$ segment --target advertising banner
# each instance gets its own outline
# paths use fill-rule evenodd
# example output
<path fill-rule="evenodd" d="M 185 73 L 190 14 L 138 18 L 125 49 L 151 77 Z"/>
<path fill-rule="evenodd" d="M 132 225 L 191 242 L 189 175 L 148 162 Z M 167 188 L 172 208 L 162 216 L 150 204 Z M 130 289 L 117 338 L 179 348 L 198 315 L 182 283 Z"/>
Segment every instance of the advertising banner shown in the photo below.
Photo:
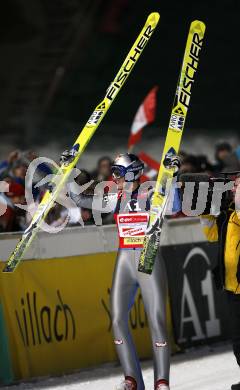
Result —
<path fill-rule="evenodd" d="M 230 331 L 228 317 L 228 310 L 224 293 L 216 290 L 211 270 L 216 263 L 217 249 L 217 245 L 212 243 L 204 242 L 198 242 L 200 243 L 164 246 L 161 250 L 166 263 L 169 282 L 169 288 L 175 339 L 180 346 L 192 346 L 196 344 L 212 342 L 221 339 L 230 339 Z"/>
<path fill-rule="evenodd" d="M 64 258 L 23 261 L 16 271 L 12 274 L 0 273 L 1 299 L 3 305 L 5 321 L 9 339 L 10 351 L 15 380 L 45 375 L 57 375 L 79 369 L 117 360 L 112 334 L 112 325 L 110 311 L 110 291 L 116 252 L 86 255 Z M 135 302 L 130 314 L 130 326 L 140 357 L 146 358 L 151 356 L 151 344 L 148 329 L 148 325 L 141 295 L 138 291 Z M 169 329 L 171 333 L 171 324 L 169 319 Z"/>

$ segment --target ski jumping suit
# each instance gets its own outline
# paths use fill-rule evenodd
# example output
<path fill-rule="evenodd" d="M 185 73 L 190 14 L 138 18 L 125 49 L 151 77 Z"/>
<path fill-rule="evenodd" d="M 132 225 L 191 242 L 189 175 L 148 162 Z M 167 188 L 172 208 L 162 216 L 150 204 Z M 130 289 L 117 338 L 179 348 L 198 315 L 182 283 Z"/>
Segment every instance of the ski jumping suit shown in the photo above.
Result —
<path fill-rule="evenodd" d="M 150 208 L 150 197 L 147 191 L 142 194 L 138 194 L 138 189 L 125 198 L 125 194 L 121 192 L 110 197 L 111 209 L 115 211 L 115 218 L 118 226 L 119 238 L 119 248 L 113 278 L 111 293 L 111 309 L 114 339 L 119 359 L 124 371 L 124 375 L 132 377 L 137 381 L 137 390 L 144 390 L 144 384 L 139 361 L 128 326 L 128 315 L 134 302 L 134 298 L 138 288 L 140 287 L 145 309 L 147 315 L 151 335 L 154 363 L 154 376 L 155 382 L 160 379 L 169 382 L 170 360 L 170 349 L 168 341 L 166 317 L 167 285 L 167 277 L 164 263 L 159 250 L 151 276 L 138 271 L 138 263 L 143 242 L 144 235 L 148 220 L 148 212 Z M 92 208 L 92 200 L 90 196 L 85 196 L 81 195 L 74 199 L 76 204 L 85 208 Z M 108 201 L 107 196 L 104 201 Z"/>

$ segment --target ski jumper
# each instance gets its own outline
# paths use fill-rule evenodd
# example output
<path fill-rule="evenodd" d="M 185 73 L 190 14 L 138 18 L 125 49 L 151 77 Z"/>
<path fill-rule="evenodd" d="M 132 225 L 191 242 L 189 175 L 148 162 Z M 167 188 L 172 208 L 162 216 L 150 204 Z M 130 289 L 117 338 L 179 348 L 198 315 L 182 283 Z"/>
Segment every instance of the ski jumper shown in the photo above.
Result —
<path fill-rule="evenodd" d="M 146 191 L 139 195 L 137 189 L 127 196 L 122 192 L 110 197 L 104 196 L 105 202 L 111 202 L 111 207 L 114 212 L 116 221 L 118 226 L 119 240 L 119 247 L 115 267 L 111 291 L 111 311 L 114 337 L 114 341 L 119 359 L 123 369 L 125 377 L 133 377 L 137 383 L 137 390 L 143 390 L 145 389 L 139 361 L 129 328 L 128 321 L 129 312 L 133 306 L 134 300 L 138 287 L 140 288 L 147 317 L 151 335 L 154 365 L 154 376 L 155 382 L 161 379 L 169 382 L 170 360 L 170 349 L 168 341 L 167 329 L 166 312 L 167 293 L 168 289 L 165 265 L 159 250 L 152 274 L 150 275 L 138 272 L 138 262 L 143 244 L 143 240 L 148 220 L 148 212 L 150 208 L 151 194 Z M 73 197 L 76 204 L 86 208 L 92 208 L 92 197 L 88 195 L 82 195 Z"/>

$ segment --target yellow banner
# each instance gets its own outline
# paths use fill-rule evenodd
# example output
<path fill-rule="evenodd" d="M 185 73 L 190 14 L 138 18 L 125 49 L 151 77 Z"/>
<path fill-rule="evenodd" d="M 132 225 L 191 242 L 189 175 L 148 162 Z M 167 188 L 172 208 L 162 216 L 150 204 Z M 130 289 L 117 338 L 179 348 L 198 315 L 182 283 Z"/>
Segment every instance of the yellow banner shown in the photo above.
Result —
<path fill-rule="evenodd" d="M 23 379 L 45 375 L 56 375 L 74 370 L 115 360 L 117 359 L 111 331 L 112 327 L 110 312 L 110 290 L 116 253 L 102 253 L 60 259 L 25 261 L 21 265 L 16 273 L 9 274 L 0 272 L 0 286 L 1 300 L 4 310 L 5 321 L 9 336 L 11 358 L 15 379 Z M 130 324 L 140 357 L 151 357 L 151 346 L 146 315 L 144 309 L 141 295 L 139 292 L 130 314 Z M 169 318 L 169 330 L 171 333 L 170 316 Z"/>

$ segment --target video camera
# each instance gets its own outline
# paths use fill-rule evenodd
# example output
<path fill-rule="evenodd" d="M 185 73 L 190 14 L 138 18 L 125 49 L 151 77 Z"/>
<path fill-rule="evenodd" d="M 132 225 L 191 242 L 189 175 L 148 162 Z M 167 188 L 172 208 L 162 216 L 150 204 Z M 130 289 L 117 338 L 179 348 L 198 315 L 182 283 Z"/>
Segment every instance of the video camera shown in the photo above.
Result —
<path fill-rule="evenodd" d="M 191 209 L 195 211 L 197 203 L 199 194 L 200 186 L 207 186 L 208 190 L 207 197 L 206 208 L 202 214 L 208 214 L 213 210 L 215 205 L 214 202 L 217 198 L 220 199 L 220 211 L 227 210 L 232 202 L 234 201 L 234 195 L 232 190 L 234 186 L 234 183 L 237 177 L 240 177 L 240 171 L 236 171 L 232 172 L 226 172 L 220 173 L 215 177 L 210 176 L 205 173 L 184 173 L 180 175 L 178 181 L 182 184 L 180 188 L 181 200 L 186 199 L 190 205 L 191 203 Z M 189 194 L 185 191 L 187 189 L 186 183 L 195 183 L 193 194 L 191 190 Z M 221 183 L 224 185 L 228 183 L 232 183 L 232 186 L 230 185 L 227 191 L 222 191 L 223 186 L 216 183 Z M 188 195 L 191 196 L 191 199 L 187 199 Z"/>

